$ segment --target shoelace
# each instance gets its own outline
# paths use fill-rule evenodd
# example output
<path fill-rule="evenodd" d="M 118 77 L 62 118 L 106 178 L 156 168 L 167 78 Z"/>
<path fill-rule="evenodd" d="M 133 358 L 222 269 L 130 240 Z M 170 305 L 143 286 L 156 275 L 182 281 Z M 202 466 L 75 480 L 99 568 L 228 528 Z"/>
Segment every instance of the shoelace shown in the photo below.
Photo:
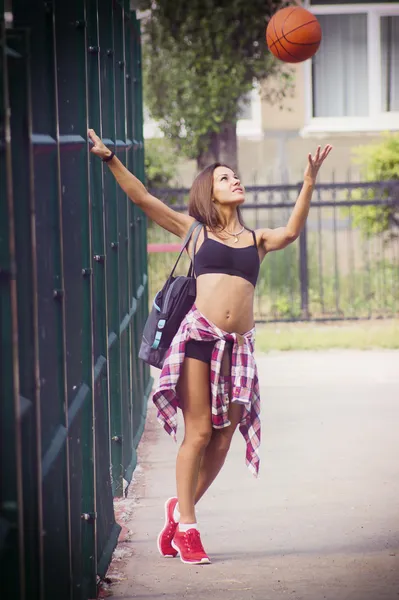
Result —
<path fill-rule="evenodd" d="M 177 525 L 177 524 L 169 522 L 164 531 L 165 531 L 166 534 L 171 535 L 176 531 Z"/>
<path fill-rule="evenodd" d="M 166 527 L 166 531 L 171 532 L 176 529 L 177 525 L 176 521 L 174 520 L 173 511 L 172 514 L 170 514 L 168 518 L 168 522 Z"/>
<path fill-rule="evenodd" d="M 169 518 L 164 531 L 165 531 L 165 533 L 169 535 L 174 534 L 175 531 L 177 527 L 177 523 L 173 520 L 173 516 L 171 520 L 171 518 Z"/>
<path fill-rule="evenodd" d="M 185 533 L 184 537 L 184 541 L 186 546 L 189 551 L 196 552 L 205 553 L 204 549 L 201 542 L 199 531 L 195 529 L 190 529 Z"/>

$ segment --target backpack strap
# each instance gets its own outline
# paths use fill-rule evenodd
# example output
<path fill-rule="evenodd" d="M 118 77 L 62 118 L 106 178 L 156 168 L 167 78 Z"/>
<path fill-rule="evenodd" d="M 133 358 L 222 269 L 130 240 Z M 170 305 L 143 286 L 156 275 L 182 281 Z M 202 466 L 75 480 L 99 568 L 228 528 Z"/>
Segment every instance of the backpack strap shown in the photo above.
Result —
<path fill-rule="evenodd" d="M 198 239 L 199 235 L 203 227 L 205 232 L 205 226 L 199 223 L 200 226 L 196 229 L 193 235 L 193 241 L 191 257 L 191 262 L 187 277 L 188 276 L 195 276 L 195 270 L 194 266 L 195 260 L 195 252 Z"/>
<path fill-rule="evenodd" d="M 198 225 L 202 225 L 197 221 L 195 220 L 190 227 L 190 228 L 183 242 L 183 246 L 182 250 L 184 250 L 191 238 L 191 236 L 193 232 Z"/>
<path fill-rule="evenodd" d="M 188 232 L 184 240 L 183 239 L 183 244 L 179 254 L 172 270 L 169 276 L 170 279 L 173 275 L 175 270 L 180 260 L 183 253 L 191 238 L 193 231 L 198 227 L 199 231 L 201 229 L 202 225 L 202 224 L 197 221 L 194 221 L 190 227 Z"/>

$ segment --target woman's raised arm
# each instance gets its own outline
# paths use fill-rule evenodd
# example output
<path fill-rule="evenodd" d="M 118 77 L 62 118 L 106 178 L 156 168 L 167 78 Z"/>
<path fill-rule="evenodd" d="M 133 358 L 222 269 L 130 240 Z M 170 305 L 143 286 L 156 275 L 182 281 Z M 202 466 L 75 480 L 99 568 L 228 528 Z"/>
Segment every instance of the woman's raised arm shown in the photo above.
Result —
<path fill-rule="evenodd" d="M 311 200 L 318 172 L 324 161 L 332 150 L 332 145 L 326 145 L 322 152 L 320 146 L 318 146 L 315 156 L 308 154 L 308 161 L 304 175 L 304 182 L 294 208 L 286 226 L 273 229 L 265 229 L 261 230 L 261 237 L 263 246 L 266 253 L 284 248 L 295 240 L 300 234 L 305 224 L 309 212 Z"/>
<path fill-rule="evenodd" d="M 149 193 L 145 186 L 130 172 L 116 156 L 106 163 L 114 176 L 117 182 L 123 190 L 136 205 L 140 207 L 149 218 L 165 229 L 181 238 L 185 237 L 194 219 L 188 215 L 177 212 Z M 96 134 L 93 129 L 89 129 L 88 134 L 93 144 L 91 152 L 102 159 L 111 156 L 111 152 Z"/>

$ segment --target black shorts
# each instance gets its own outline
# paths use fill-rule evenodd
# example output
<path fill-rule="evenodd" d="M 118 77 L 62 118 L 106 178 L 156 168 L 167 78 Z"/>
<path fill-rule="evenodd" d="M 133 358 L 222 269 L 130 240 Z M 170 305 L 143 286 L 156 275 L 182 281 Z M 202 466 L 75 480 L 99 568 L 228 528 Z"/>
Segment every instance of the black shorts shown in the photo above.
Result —
<path fill-rule="evenodd" d="M 193 358 L 209 364 L 211 363 L 212 352 L 216 341 L 204 341 L 190 340 L 186 343 L 185 352 L 185 356 L 189 358 Z M 231 354 L 233 345 L 232 342 L 227 342 L 227 347 L 230 354 Z"/>

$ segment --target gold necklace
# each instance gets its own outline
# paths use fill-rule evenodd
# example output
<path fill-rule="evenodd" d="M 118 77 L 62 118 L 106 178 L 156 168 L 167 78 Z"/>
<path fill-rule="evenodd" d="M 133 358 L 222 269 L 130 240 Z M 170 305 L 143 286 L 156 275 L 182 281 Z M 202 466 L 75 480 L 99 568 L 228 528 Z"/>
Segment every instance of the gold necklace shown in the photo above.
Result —
<path fill-rule="evenodd" d="M 229 235 L 234 237 L 234 243 L 236 243 L 240 240 L 238 240 L 238 236 L 244 231 L 245 227 L 243 226 L 241 230 L 239 232 L 235 233 L 229 232 L 226 228 L 225 230 Z"/>

